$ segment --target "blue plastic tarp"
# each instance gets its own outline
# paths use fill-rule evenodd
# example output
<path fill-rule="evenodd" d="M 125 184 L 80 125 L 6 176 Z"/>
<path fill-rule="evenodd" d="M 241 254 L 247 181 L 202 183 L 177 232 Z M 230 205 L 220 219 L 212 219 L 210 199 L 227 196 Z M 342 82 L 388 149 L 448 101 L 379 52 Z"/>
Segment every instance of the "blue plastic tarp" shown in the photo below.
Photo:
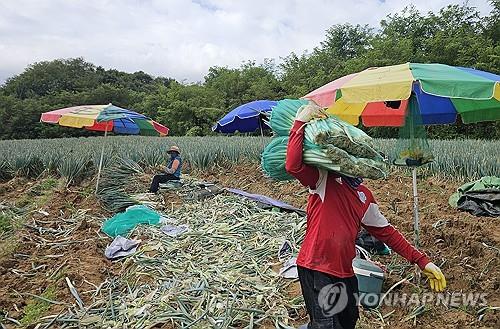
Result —
<path fill-rule="evenodd" d="M 225 189 L 230 192 L 250 199 L 259 202 L 275 207 L 287 210 L 296 212 L 300 214 L 305 214 L 304 210 L 294 207 L 281 201 L 270 198 L 270 197 L 258 194 L 253 194 L 237 189 L 231 188 Z"/>

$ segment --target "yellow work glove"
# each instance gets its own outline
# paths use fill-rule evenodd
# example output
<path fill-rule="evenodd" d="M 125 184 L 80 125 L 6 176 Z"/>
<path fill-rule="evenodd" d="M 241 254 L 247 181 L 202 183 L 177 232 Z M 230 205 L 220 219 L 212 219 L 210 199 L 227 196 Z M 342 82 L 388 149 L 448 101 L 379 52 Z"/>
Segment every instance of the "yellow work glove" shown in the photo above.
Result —
<path fill-rule="evenodd" d="M 297 112 L 296 117 L 295 119 L 299 121 L 304 122 L 306 123 L 310 121 L 314 118 L 325 117 L 325 115 L 323 112 L 322 108 L 317 105 L 313 102 L 309 102 L 309 103 L 300 107 Z"/>
<path fill-rule="evenodd" d="M 443 292 L 446 287 L 446 280 L 442 272 L 439 267 L 434 264 L 434 263 L 431 262 L 427 264 L 423 270 L 423 272 L 427 277 L 429 280 L 430 285 L 431 289 L 437 292 Z"/>

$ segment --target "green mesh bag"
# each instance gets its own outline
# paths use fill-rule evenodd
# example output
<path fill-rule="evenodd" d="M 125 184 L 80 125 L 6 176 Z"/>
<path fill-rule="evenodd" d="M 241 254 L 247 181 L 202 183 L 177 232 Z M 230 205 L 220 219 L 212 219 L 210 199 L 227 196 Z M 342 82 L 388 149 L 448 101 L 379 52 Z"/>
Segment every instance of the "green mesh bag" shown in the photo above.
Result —
<path fill-rule="evenodd" d="M 119 235 L 126 237 L 130 231 L 132 231 L 137 225 L 144 224 L 154 225 L 160 223 L 160 215 L 155 211 L 143 205 L 135 205 L 127 208 L 125 212 L 118 213 L 103 223 L 101 230 L 109 236 L 111 237 L 115 237 Z"/>
<path fill-rule="evenodd" d="M 284 100 L 278 101 L 277 105 L 272 109 L 271 113 L 270 122 L 270 126 L 274 132 L 279 136 L 288 136 L 291 128 L 293 124 L 297 111 L 301 106 L 308 104 L 308 100 L 298 100 L 286 99 Z"/>
<path fill-rule="evenodd" d="M 434 159 L 427 140 L 425 127 L 423 123 L 416 97 L 412 94 L 409 101 L 408 110 L 405 120 L 405 125 L 400 128 L 398 140 L 395 147 L 395 153 L 393 163 L 399 166 L 416 167 L 424 165 L 433 161 Z"/>
<path fill-rule="evenodd" d="M 295 179 L 285 170 L 286 152 L 289 136 L 277 136 L 271 140 L 262 153 L 261 166 L 264 172 L 267 176 L 276 180 L 283 181 Z M 329 159 L 325 151 L 319 146 L 304 140 L 304 148 L 303 157 L 304 163 L 316 166 L 328 170 L 340 171 L 340 167 L 335 164 L 331 159 Z"/>
<path fill-rule="evenodd" d="M 286 172 L 285 167 L 286 150 L 288 142 L 288 136 L 278 136 L 273 138 L 269 144 L 265 148 L 262 154 L 261 166 L 264 172 L 267 176 L 280 181 L 292 180 L 294 178 Z"/>
<path fill-rule="evenodd" d="M 356 177 L 363 177 L 373 179 L 382 179 L 387 177 L 387 166 L 383 161 L 379 161 L 367 158 L 359 158 L 352 155 L 342 149 L 330 144 L 324 146 L 325 152 L 327 157 L 340 168 L 338 171 L 345 176 Z"/>
<path fill-rule="evenodd" d="M 365 177 L 373 179 L 378 179 L 385 178 L 387 174 L 386 164 L 383 162 L 365 158 L 358 158 L 341 149 L 331 145 L 321 146 L 304 140 L 303 159 L 304 163 L 327 170 L 337 172 L 346 176 L 355 177 Z M 280 181 L 284 181 L 294 179 L 291 175 L 287 173 L 285 168 L 286 154 L 286 150 L 288 142 L 288 137 L 284 136 L 277 136 L 267 145 L 262 154 L 261 166 L 265 174 L 269 177 Z"/>
<path fill-rule="evenodd" d="M 372 139 L 363 131 L 333 116 L 320 119 L 316 119 L 304 125 L 301 129 L 305 129 L 303 156 L 304 163 L 351 177 L 364 177 L 374 179 L 387 178 L 387 167 L 382 156 L 374 149 Z M 288 142 L 288 136 L 298 110 L 310 102 L 305 100 L 291 100 L 287 99 L 278 102 L 277 106 L 272 109 L 270 125 L 277 136 L 267 145 L 262 154 L 261 166 L 266 175 L 277 180 L 289 180 L 294 178 L 285 171 L 286 150 Z"/>
<path fill-rule="evenodd" d="M 309 141 L 322 146 L 332 145 L 343 150 L 356 157 L 372 159 L 382 162 L 383 158 L 373 147 L 373 140 L 363 131 L 333 116 L 329 117 L 324 119 L 319 119 L 311 121 L 305 128 L 305 138 Z"/>

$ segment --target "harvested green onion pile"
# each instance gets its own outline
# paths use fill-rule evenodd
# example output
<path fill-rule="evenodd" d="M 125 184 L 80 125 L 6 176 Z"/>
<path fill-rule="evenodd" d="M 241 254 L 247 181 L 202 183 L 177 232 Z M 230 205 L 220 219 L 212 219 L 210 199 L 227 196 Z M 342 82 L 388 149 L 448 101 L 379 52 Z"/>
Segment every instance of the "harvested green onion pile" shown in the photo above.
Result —
<path fill-rule="evenodd" d="M 305 222 L 303 217 L 295 213 L 282 213 L 260 208 L 257 203 L 233 195 L 221 194 L 202 202 L 186 203 L 168 214 L 179 224 L 189 225 L 189 231 L 175 238 L 168 237 L 156 226 L 139 226 L 130 236 L 147 237 L 137 252 L 124 260 L 120 277 L 108 279 L 91 291 L 78 291 L 78 294 L 90 296 L 90 301 L 84 305 L 71 307 L 65 312 L 45 318 L 46 328 L 55 323 L 54 328 L 189 328 L 193 329 L 216 328 L 271 328 L 294 329 L 292 323 L 301 319 L 304 307 L 301 295 L 290 296 L 289 286 L 293 281 L 281 278 L 272 267 L 276 264 L 278 251 L 284 240 L 289 240 L 295 254 L 305 234 Z M 191 188 L 184 185 L 186 192 Z"/>
<path fill-rule="evenodd" d="M 364 177 L 374 179 L 379 179 L 387 177 L 387 166 L 379 152 L 374 149 L 373 142 L 371 138 L 361 130 L 334 117 L 330 116 L 324 119 L 316 119 L 305 125 L 305 136 L 303 153 L 304 163 L 352 177 Z M 271 113 L 270 126 L 277 135 L 266 147 L 262 155 L 262 168 L 267 175 L 277 180 L 286 180 L 294 178 L 285 171 L 286 148 L 288 141 L 288 136 L 298 110 L 309 102 L 305 100 L 281 100 Z"/>

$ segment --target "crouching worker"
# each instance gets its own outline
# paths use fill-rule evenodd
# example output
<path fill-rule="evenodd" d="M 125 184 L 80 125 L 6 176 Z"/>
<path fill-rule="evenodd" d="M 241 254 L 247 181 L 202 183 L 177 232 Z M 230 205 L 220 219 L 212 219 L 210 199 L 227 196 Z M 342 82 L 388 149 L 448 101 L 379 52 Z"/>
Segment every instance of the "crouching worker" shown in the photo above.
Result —
<path fill-rule="evenodd" d="M 364 227 L 368 232 L 386 244 L 410 262 L 417 264 L 429 280 L 431 289 L 440 293 L 446 286 L 446 280 L 440 269 L 428 259 L 426 255 L 415 248 L 387 220 L 381 213 L 371 191 L 362 184 L 361 178 L 351 178 L 304 164 L 303 155 L 304 125 L 312 119 L 321 115 L 320 108 L 314 105 L 308 105 L 299 109 L 288 141 L 286 160 L 286 170 L 310 190 L 308 200 L 306 234 L 296 261 L 301 287 L 310 323 L 299 328 L 335 328 L 354 329 L 359 316 L 356 296 L 358 292 L 358 283 L 352 267 L 352 261 L 355 256 L 355 241 L 360 227 Z M 332 286 L 343 287 L 346 299 L 341 310 L 331 311 L 335 305 L 330 305 L 332 298 L 327 295 Z"/>
<path fill-rule="evenodd" d="M 155 193 L 158 191 L 160 183 L 165 183 L 172 180 L 179 180 L 181 175 L 182 161 L 179 148 L 176 146 L 172 146 L 167 153 L 169 154 L 169 160 L 166 167 L 164 174 L 159 174 L 154 176 L 149 190 L 150 192 Z"/>

